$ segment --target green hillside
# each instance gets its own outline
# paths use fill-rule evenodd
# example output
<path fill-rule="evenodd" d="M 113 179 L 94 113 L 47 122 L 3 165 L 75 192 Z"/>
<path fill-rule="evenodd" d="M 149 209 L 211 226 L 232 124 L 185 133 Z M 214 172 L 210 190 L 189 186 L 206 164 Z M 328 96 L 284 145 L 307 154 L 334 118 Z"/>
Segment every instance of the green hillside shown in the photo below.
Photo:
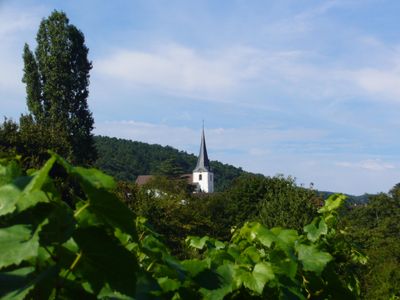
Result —
<path fill-rule="evenodd" d="M 163 146 L 155 144 L 151 144 L 123 139 L 100 136 L 95 136 L 95 143 L 98 153 L 98 157 L 95 166 L 118 179 L 126 181 L 134 181 L 138 175 L 153 174 L 161 174 L 169 171 L 168 169 L 176 173 L 191 173 L 196 164 L 197 158 L 195 155 L 175 149 L 169 146 Z M 233 179 L 246 172 L 242 169 L 216 161 L 210 161 L 215 175 L 215 187 L 216 191 L 221 191 L 230 185 Z"/>

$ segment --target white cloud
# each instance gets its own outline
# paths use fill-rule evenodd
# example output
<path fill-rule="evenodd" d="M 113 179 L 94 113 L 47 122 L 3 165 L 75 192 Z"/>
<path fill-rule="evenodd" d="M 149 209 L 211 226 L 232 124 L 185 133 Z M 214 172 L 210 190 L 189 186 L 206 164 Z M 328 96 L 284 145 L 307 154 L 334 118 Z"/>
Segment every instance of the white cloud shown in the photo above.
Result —
<path fill-rule="evenodd" d="M 395 169 L 395 165 L 383 161 L 379 159 L 369 159 L 358 162 L 340 162 L 336 163 L 336 165 L 341 167 L 350 168 L 362 169 L 370 171 L 383 171 L 393 169 Z"/>
<path fill-rule="evenodd" d="M 255 76 L 258 72 L 258 66 L 256 61 L 253 56 L 255 50 L 239 47 L 230 50 L 224 53 L 200 53 L 194 49 L 175 44 L 170 44 L 165 46 L 161 46 L 154 51 L 146 52 L 131 50 L 117 50 L 109 57 L 97 60 L 95 63 L 95 72 L 111 77 L 117 80 L 123 80 L 130 84 L 147 86 L 150 88 L 158 88 L 166 90 L 206 94 L 225 94 L 235 87 L 240 81 Z"/>
<path fill-rule="evenodd" d="M 377 97 L 383 97 L 384 99 L 396 101 L 400 102 L 400 68 L 383 69 L 364 68 L 366 69 L 361 69 L 352 73 L 354 81 L 364 90 L 369 93 Z"/>

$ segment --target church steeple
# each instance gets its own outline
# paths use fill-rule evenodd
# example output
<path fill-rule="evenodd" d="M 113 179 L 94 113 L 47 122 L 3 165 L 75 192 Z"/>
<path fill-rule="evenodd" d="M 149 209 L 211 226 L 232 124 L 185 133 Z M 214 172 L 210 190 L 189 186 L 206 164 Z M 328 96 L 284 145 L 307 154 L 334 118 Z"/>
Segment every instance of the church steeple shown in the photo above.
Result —
<path fill-rule="evenodd" d="M 205 139 L 204 128 L 204 122 L 202 132 L 200 149 L 197 163 L 196 167 L 193 172 L 210 172 L 211 170 L 207 152 Z"/>
<path fill-rule="evenodd" d="M 196 167 L 193 171 L 193 183 L 197 185 L 197 191 L 199 192 L 212 193 L 214 190 L 214 175 L 211 169 L 210 164 L 208 157 L 205 138 L 204 129 L 204 120 L 203 122 L 203 126 L 201 138 L 201 142 L 199 154 L 197 163 Z"/>

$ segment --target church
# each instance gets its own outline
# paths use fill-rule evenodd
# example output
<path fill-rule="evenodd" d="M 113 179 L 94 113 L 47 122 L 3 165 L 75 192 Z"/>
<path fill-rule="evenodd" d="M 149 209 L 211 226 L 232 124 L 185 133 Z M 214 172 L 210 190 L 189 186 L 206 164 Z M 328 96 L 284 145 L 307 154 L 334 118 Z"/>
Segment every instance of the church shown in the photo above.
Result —
<path fill-rule="evenodd" d="M 191 174 L 182 174 L 179 178 L 188 180 L 188 184 L 191 184 L 195 186 L 194 191 L 196 193 L 214 193 L 214 177 L 208 156 L 207 151 L 206 143 L 205 139 L 204 126 L 203 126 L 202 130 L 199 155 L 196 166 Z M 139 175 L 135 182 L 140 186 L 144 185 L 150 181 L 155 175 Z"/>
<path fill-rule="evenodd" d="M 201 139 L 201 143 L 200 148 L 197 164 L 193 171 L 192 178 L 192 183 L 197 186 L 197 191 L 201 192 L 210 193 L 214 192 L 214 175 L 212 171 L 208 157 L 207 151 L 204 131 L 204 127 L 203 127 Z"/>

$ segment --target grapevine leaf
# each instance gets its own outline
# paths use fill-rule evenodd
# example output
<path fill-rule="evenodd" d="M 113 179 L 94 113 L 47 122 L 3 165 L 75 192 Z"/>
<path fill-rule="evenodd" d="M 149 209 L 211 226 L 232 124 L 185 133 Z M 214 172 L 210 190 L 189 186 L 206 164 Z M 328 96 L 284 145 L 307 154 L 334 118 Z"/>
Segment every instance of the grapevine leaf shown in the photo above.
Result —
<path fill-rule="evenodd" d="M 210 290 L 214 290 L 220 288 L 222 284 L 222 279 L 219 274 L 214 271 L 215 270 L 206 269 L 196 275 L 193 279 L 194 282 L 203 287 Z"/>
<path fill-rule="evenodd" d="M 204 260 L 192 259 L 190 260 L 185 260 L 181 263 L 183 267 L 190 275 L 192 277 L 196 276 L 199 273 L 203 271 L 209 267 L 209 263 L 206 261 Z"/>
<path fill-rule="evenodd" d="M 80 224 L 95 225 L 100 225 L 104 223 L 112 227 L 117 227 L 122 231 L 129 234 L 136 239 L 135 220 L 134 214 L 113 194 L 102 189 L 90 188 L 88 193 L 89 199 L 87 203 L 88 204 L 86 209 L 78 208 L 75 213 L 76 218 Z M 85 209 L 85 213 L 77 213 L 79 212 L 83 212 Z"/>
<path fill-rule="evenodd" d="M 262 294 L 265 284 L 269 281 L 273 280 L 275 277 L 271 264 L 267 262 L 261 262 L 257 264 L 256 264 L 253 270 L 252 275 L 259 293 Z"/>
<path fill-rule="evenodd" d="M 25 193 L 29 193 L 35 190 L 40 190 L 48 179 L 48 175 L 53 166 L 56 161 L 56 157 L 52 156 L 39 171 L 35 172 L 33 178 L 25 188 L 24 191 Z"/>
<path fill-rule="evenodd" d="M 249 232 L 251 240 L 257 239 L 261 244 L 267 247 L 271 247 L 272 243 L 276 240 L 276 236 L 269 230 L 259 223 L 254 223 L 250 228 L 250 232 Z"/>
<path fill-rule="evenodd" d="M 219 277 L 218 279 L 219 283 L 219 287 L 216 289 L 207 289 L 203 287 L 199 289 L 200 293 L 203 295 L 203 299 L 217 300 L 221 300 L 234 289 L 236 288 L 234 285 L 235 283 L 233 279 L 235 272 L 233 264 L 229 263 L 224 263 L 217 268 L 216 271 Z"/>
<path fill-rule="evenodd" d="M 39 242 L 39 238 L 37 232 L 32 234 L 31 226 L 21 225 L 15 225 L 10 227 L 0 229 L 0 243 L 1 247 L 0 256 L 0 269 L 13 264 L 17 265 L 23 261 L 37 256 L 38 252 Z"/>
<path fill-rule="evenodd" d="M 16 208 L 16 204 L 21 193 L 20 190 L 13 185 L 11 184 L 7 184 L 9 185 L 5 185 L 0 188 L 0 216 L 6 215 L 13 212 Z"/>
<path fill-rule="evenodd" d="M 125 300 L 134 300 L 135 298 L 127 296 L 122 294 L 117 291 L 113 290 L 107 283 L 101 290 L 99 294 L 97 295 L 97 299 L 102 299 Z"/>
<path fill-rule="evenodd" d="M 103 188 L 109 190 L 114 189 L 116 185 L 114 180 L 111 176 L 107 175 L 100 171 L 94 168 L 88 169 L 80 167 L 74 167 L 72 173 L 78 175 L 80 178 L 88 183 L 98 189 Z"/>
<path fill-rule="evenodd" d="M 216 240 L 214 240 L 214 247 L 217 249 L 223 249 L 225 248 L 225 244 L 223 242 Z"/>
<path fill-rule="evenodd" d="M 333 258 L 329 253 L 321 251 L 314 245 L 307 245 L 301 244 L 297 246 L 298 255 L 298 259 L 302 262 L 305 271 L 311 271 L 320 274 L 326 266 L 328 262 L 330 262 Z"/>
<path fill-rule="evenodd" d="M 27 209 L 35 206 L 39 203 L 44 203 L 49 202 L 49 198 L 47 196 L 43 191 L 39 190 L 35 190 L 28 192 L 21 192 L 14 184 L 11 184 L 0 187 L 0 216 L 9 214 L 15 211 L 21 212 Z"/>
<path fill-rule="evenodd" d="M 16 210 L 20 212 L 32 207 L 41 202 L 49 202 L 49 199 L 45 193 L 41 190 L 48 179 L 48 174 L 55 162 L 55 157 L 51 157 L 40 170 L 36 171 L 32 177 L 27 177 L 22 180 L 19 178 L 15 180 L 13 184 L 5 185 L 0 188 L 0 216 L 14 212 Z M 22 183 L 24 187 L 18 186 Z M 22 192 L 19 191 L 23 188 Z M 29 178 L 29 181 L 25 180 Z"/>
<path fill-rule="evenodd" d="M 295 277 L 297 272 L 298 266 L 298 264 L 296 258 L 291 255 L 288 256 L 288 252 L 285 251 L 280 249 L 275 249 L 269 253 L 270 262 L 273 264 L 275 274 L 276 273 L 283 274 L 289 278 L 293 280 L 294 280 Z"/>
<path fill-rule="evenodd" d="M 331 195 L 325 202 L 324 206 L 321 208 L 320 208 L 318 212 L 321 213 L 325 213 L 334 211 L 341 207 L 346 197 L 345 195 L 341 195 L 333 194 L 335 195 Z"/>
<path fill-rule="evenodd" d="M 77 272 L 81 272 L 85 274 L 92 285 L 95 289 L 102 287 L 107 282 L 111 288 L 127 296 L 134 296 L 135 289 L 137 262 L 135 256 L 123 247 L 116 238 L 108 235 L 102 228 L 96 227 L 86 227 L 75 230 L 73 237 L 81 251 L 81 261 L 78 266 Z"/>
<path fill-rule="evenodd" d="M 62 243 L 66 242 L 72 235 L 73 231 L 75 227 L 75 220 L 73 216 L 72 210 L 63 202 L 59 202 L 53 206 L 55 206 L 51 212 L 48 217 L 48 224 L 44 225 L 40 233 L 40 240 L 43 245 L 50 245 Z"/>
<path fill-rule="evenodd" d="M 93 217 L 87 214 L 78 215 L 79 209 L 75 212 L 79 223 L 93 225 L 90 221 L 91 219 L 97 221 L 100 219 L 105 223 L 112 227 L 116 227 L 136 238 L 135 217 L 133 213 L 112 193 L 107 190 L 115 189 L 115 182 L 113 178 L 95 169 L 87 169 L 80 167 L 73 167 L 58 155 L 54 154 L 58 161 L 70 175 L 77 177 L 85 193 L 88 197 L 88 205 L 86 209 L 93 213 Z"/>
<path fill-rule="evenodd" d="M 16 206 L 18 212 L 21 212 L 27 209 L 35 206 L 39 203 L 47 203 L 50 201 L 46 194 L 43 191 L 39 190 L 32 190 L 34 191 L 27 192 L 23 191 L 17 201 Z"/>
<path fill-rule="evenodd" d="M 259 262 L 261 257 L 259 252 L 257 248 L 253 246 L 248 246 L 242 253 L 242 258 L 244 255 L 246 256 L 250 259 L 252 263 L 257 263 Z"/>
<path fill-rule="evenodd" d="M 23 268 L 16 269 L 12 271 L 0 273 L 0 296 L 2 300 L 14 299 L 16 300 L 21 299 L 21 300 L 25 298 L 29 292 L 29 291 L 33 289 L 33 285 L 29 284 L 32 279 L 35 269 L 34 267 L 25 267 Z"/>
<path fill-rule="evenodd" d="M 167 278 L 169 277 L 162 277 L 157 279 L 158 283 L 163 291 L 165 292 L 169 292 L 177 290 L 181 285 L 181 284 L 178 280 Z"/>
<path fill-rule="evenodd" d="M 188 237 L 187 240 L 189 244 L 189 246 L 198 249 L 203 249 L 206 244 L 207 240 L 208 242 L 210 238 L 207 236 L 203 236 L 205 237 Z"/>
<path fill-rule="evenodd" d="M 264 288 L 265 283 L 263 278 L 256 277 L 253 273 L 246 271 L 241 271 L 239 277 L 240 275 L 240 280 L 242 281 L 244 286 L 250 290 L 257 293 L 258 294 L 262 294 L 262 292 Z"/>
<path fill-rule="evenodd" d="M 287 251 L 294 246 L 295 241 L 299 238 L 296 230 L 288 229 L 284 229 L 277 227 L 276 228 L 272 228 L 271 231 L 275 234 L 277 243 L 280 247 L 286 251 Z"/>
<path fill-rule="evenodd" d="M 327 224 L 326 223 L 324 219 L 320 219 L 320 220 L 319 224 L 318 222 L 319 218 L 316 218 L 313 222 L 308 225 L 305 226 L 303 231 L 307 233 L 307 238 L 312 242 L 314 242 L 319 239 L 320 236 L 325 235 L 327 234 L 328 230 Z"/>

